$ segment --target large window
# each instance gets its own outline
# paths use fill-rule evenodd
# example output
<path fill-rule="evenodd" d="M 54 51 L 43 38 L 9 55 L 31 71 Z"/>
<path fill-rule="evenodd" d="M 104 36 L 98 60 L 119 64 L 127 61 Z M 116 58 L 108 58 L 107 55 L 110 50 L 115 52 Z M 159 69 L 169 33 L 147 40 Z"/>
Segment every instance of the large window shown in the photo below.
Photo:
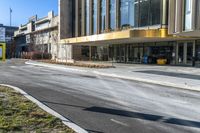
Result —
<path fill-rule="evenodd" d="M 187 30 L 191 30 L 192 28 L 192 0 L 185 0 L 185 21 L 184 28 L 187 32 Z"/>
<path fill-rule="evenodd" d="M 93 0 L 93 34 L 96 34 L 97 32 L 97 0 Z"/>
<path fill-rule="evenodd" d="M 161 7 L 160 9 L 162 1 L 160 0 L 151 0 L 150 7 L 151 12 L 150 10 L 149 20 L 149 24 L 152 25 L 160 24 L 161 22 Z"/>
<path fill-rule="evenodd" d="M 138 27 L 139 25 L 139 0 L 135 0 L 134 3 L 135 11 L 134 15 L 134 19 L 135 27 Z"/>
<path fill-rule="evenodd" d="M 90 6 L 89 0 L 86 0 L 86 13 L 85 11 L 86 15 L 85 14 L 86 18 L 86 35 L 89 35 L 90 33 L 90 13 L 89 4 Z"/>
<path fill-rule="evenodd" d="M 135 0 L 121 0 L 120 3 L 120 25 L 122 28 L 125 27 L 130 27 L 134 26 L 134 13 L 135 15 L 134 10 L 135 12 L 134 8 Z"/>
<path fill-rule="evenodd" d="M 110 29 L 113 30 L 116 28 L 116 0 L 110 0 Z"/>
<path fill-rule="evenodd" d="M 150 7 L 150 0 L 140 0 L 140 19 L 139 17 L 140 21 L 140 26 L 148 26 L 149 25 L 149 21 Z"/>
<path fill-rule="evenodd" d="M 154 25 L 161 24 L 161 0 L 120 0 L 120 24 L 121 28 L 126 27 L 138 27 L 149 26 Z"/>
<path fill-rule="evenodd" d="M 105 31 L 106 23 L 106 0 L 101 0 L 101 32 L 103 33 Z"/>

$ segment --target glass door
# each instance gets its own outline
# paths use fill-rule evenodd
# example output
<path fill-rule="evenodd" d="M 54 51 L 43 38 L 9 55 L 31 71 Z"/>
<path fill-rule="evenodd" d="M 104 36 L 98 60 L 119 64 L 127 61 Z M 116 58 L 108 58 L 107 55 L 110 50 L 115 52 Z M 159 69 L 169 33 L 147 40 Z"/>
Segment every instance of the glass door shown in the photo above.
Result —
<path fill-rule="evenodd" d="M 178 45 L 178 57 L 177 61 L 178 59 L 178 64 L 183 65 L 192 65 L 193 61 L 193 57 L 195 56 L 195 50 L 194 52 L 195 48 L 194 43 L 191 41 L 187 41 L 189 42 L 179 42 Z"/>
<path fill-rule="evenodd" d="M 179 43 L 178 46 L 178 64 L 183 64 L 184 58 L 184 43 Z"/>
<path fill-rule="evenodd" d="M 187 45 L 187 65 L 192 65 L 193 57 L 193 42 L 188 42 Z"/>

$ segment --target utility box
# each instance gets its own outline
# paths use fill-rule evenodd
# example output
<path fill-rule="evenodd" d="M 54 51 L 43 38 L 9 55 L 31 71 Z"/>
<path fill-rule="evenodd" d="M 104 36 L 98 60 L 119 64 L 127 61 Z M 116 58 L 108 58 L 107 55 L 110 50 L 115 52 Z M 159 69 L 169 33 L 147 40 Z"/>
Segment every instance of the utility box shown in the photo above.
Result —
<path fill-rule="evenodd" d="M 4 43 L 0 43 L 0 61 L 5 61 L 6 59 L 6 44 Z"/>

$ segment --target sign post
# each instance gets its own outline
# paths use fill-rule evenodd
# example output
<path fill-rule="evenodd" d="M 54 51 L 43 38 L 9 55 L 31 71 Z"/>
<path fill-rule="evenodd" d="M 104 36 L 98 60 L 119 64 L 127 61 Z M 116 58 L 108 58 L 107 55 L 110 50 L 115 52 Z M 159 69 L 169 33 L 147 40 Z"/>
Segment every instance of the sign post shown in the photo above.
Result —
<path fill-rule="evenodd" d="M 0 61 L 5 61 L 6 57 L 6 44 L 4 43 L 0 43 Z"/>

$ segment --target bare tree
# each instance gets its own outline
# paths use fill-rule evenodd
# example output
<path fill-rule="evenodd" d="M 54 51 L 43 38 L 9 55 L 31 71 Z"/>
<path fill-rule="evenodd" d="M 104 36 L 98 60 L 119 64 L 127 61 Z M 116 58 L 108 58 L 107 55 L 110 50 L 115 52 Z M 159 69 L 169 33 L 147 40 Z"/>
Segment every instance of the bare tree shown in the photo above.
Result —
<path fill-rule="evenodd" d="M 54 58 L 58 58 L 59 53 L 60 49 L 58 42 L 58 32 L 59 31 L 56 30 L 52 31 L 52 40 L 53 40 L 52 44 L 56 44 L 56 57 Z"/>

